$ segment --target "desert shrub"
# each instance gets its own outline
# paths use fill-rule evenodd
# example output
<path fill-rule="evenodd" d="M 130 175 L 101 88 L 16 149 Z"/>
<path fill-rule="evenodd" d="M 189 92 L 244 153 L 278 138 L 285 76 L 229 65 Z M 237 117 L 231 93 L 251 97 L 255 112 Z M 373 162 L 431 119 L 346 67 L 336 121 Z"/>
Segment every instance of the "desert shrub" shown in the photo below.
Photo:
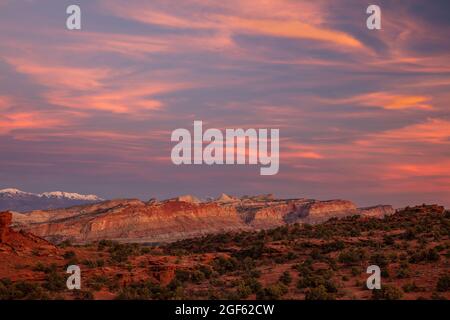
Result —
<path fill-rule="evenodd" d="M 66 287 L 66 280 L 64 276 L 63 276 L 58 272 L 54 269 L 51 269 L 46 275 L 45 284 L 44 282 L 44 287 L 50 291 L 58 292 L 64 290 Z"/>
<path fill-rule="evenodd" d="M 384 268 L 389 264 L 389 260 L 388 259 L 385 255 L 380 253 L 375 253 L 377 254 L 373 254 L 370 258 L 370 262 L 380 267 L 380 268 Z"/>
<path fill-rule="evenodd" d="M 334 300 L 335 298 L 333 294 L 328 293 L 327 289 L 322 285 L 319 286 L 315 288 L 310 288 L 306 293 L 305 300 Z"/>
<path fill-rule="evenodd" d="M 399 268 L 397 272 L 396 277 L 400 279 L 404 279 L 410 277 L 411 275 L 411 273 L 410 269 L 404 268 Z"/>
<path fill-rule="evenodd" d="M 439 260 L 440 258 L 439 252 L 434 248 L 432 248 L 428 250 L 422 250 L 411 255 L 409 261 L 410 263 L 431 262 L 435 262 Z"/>
<path fill-rule="evenodd" d="M 105 276 L 99 275 L 95 275 L 97 276 L 92 277 L 89 282 L 89 286 L 93 288 L 96 291 L 98 291 L 102 289 L 102 287 L 107 286 L 109 282 L 109 278 Z"/>
<path fill-rule="evenodd" d="M 416 284 L 415 282 L 411 282 L 413 283 L 408 283 L 403 285 L 402 288 L 405 293 L 414 292 L 419 292 L 420 290 L 420 289 Z"/>
<path fill-rule="evenodd" d="M 402 290 L 394 286 L 387 285 L 383 285 L 381 289 L 376 289 L 372 290 L 372 299 L 377 300 L 398 300 L 402 298 L 403 294 Z"/>
<path fill-rule="evenodd" d="M 195 283 L 199 283 L 206 279 L 206 277 L 204 273 L 202 271 L 198 270 L 193 270 L 190 275 L 191 281 Z"/>
<path fill-rule="evenodd" d="M 190 280 L 190 275 L 189 271 L 181 269 L 176 269 L 175 272 L 175 279 L 180 282 L 182 283 Z"/>
<path fill-rule="evenodd" d="M 0 279 L 0 300 L 42 300 L 51 298 L 46 292 L 39 284 L 27 282 L 23 281 L 13 282 L 9 279 Z"/>
<path fill-rule="evenodd" d="M 42 262 L 38 262 L 32 269 L 33 271 L 42 272 L 46 272 L 47 268 L 47 266 L 45 266 Z"/>
<path fill-rule="evenodd" d="M 247 272 L 249 272 L 255 268 L 256 266 L 255 262 L 251 257 L 247 257 L 242 260 L 240 268 Z"/>
<path fill-rule="evenodd" d="M 361 262 L 365 259 L 365 252 L 361 249 L 350 249 L 340 253 L 338 257 L 338 261 L 345 264 L 355 264 Z"/>
<path fill-rule="evenodd" d="M 394 237 L 390 235 L 384 235 L 383 238 L 383 243 L 387 246 L 392 246 L 395 242 Z"/>
<path fill-rule="evenodd" d="M 41 262 L 38 262 L 33 269 L 33 271 L 37 271 L 46 273 L 47 274 L 51 272 L 56 272 L 58 267 L 55 263 L 49 264 L 50 265 L 45 265 Z"/>
<path fill-rule="evenodd" d="M 279 299 L 288 292 L 288 288 L 283 284 L 279 283 L 278 284 L 274 284 L 260 290 L 256 293 L 256 299 L 261 300 L 275 300 Z"/>
<path fill-rule="evenodd" d="M 204 265 L 200 265 L 198 268 L 199 271 L 203 273 L 206 279 L 212 278 L 211 277 L 212 273 L 213 275 L 213 269 L 212 271 L 211 267 Z"/>
<path fill-rule="evenodd" d="M 71 251 L 66 251 L 63 256 L 64 258 L 64 259 L 68 260 L 73 259 L 76 257 L 76 253 L 74 251 L 70 250 Z"/>
<path fill-rule="evenodd" d="M 93 300 L 94 298 L 94 296 L 92 292 L 91 291 L 83 290 L 74 290 L 74 298 L 77 300 Z"/>
<path fill-rule="evenodd" d="M 262 286 L 260 282 L 257 279 L 249 277 L 244 279 L 244 282 L 247 287 L 249 287 L 252 293 L 256 293 L 262 290 Z"/>
<path fill-rule="evenodd" d="M 236 258 L 230 257 L 232 258 L 218 257 L 213 260 L 212 265 L 215 271 L 216 271 L 220 274 L 223 274 L 235 271 L 239 269 L 239 262 Z"/>
<path fill-rule="evenodd" d="M 352 276 L 357 276 L 361 274 L 361 269 L 357 267 L 353 267 L 352 266 L 351 271 Z"/>
<path fill-rule="evenodd" d="M 450 291 L 450 274 L 444 274 L 446 275 L 441 275 L 438 280 L 436 286 L 436 290 L 440 292 L 445 292 Z"/>
<path fill-rule="evenodd" d="M 215 277 L 210 280 L 210 284 L 213 286 L 221 287 L 224 286 L 224 281 L 219 278 Z"/>
<path fill-rule="evenodd" d="M 433 249 L 429 249 L 426 256 L 426 260 L 430 262 L 432 262 L 439 261 L 440 257 L 438 250 L 435 248 L 431 248 Z"/>
<path fill-rule="evenodd" d="M 431 296 L 431 299 L 434 300 L 447 300 L 447 298 L 443 295 L 437 292 L 433 292 Z"/>
<path fill-rule="evenodd" d="M 249 257 L 253 259 L 259 259 L 266 251 L 265 245 L 264 241 L 258 241 L 251 246 L 247 248 L 240 250 L 236 253 L 235 252 L 234 256 L 239 259 L 243 259 L 247 257 Z"/>
<path fill-rule="evenodd" d="M 117 242 L 110 240 L 100 240 L 97 245 L 97 249 L 100 251 L 102 251 L 106 248 L 111 247 L 117 244 Z"/>
<path fill-rule="evenodd" d="M 150 299 L 161 300 L 173 299 L 177 295 L 183 295 L 178 288 L 181 288 L 181 284 L 174 281 L 165 288 L 157 284 L 155 284 L 150 281 L 140 282 L 132 283 L 124 287 L 122 287 L 117 296 L 116 299 L 121 300 L 146 300 Z"/>
<path fill-rule="evenodd" d="M 326 259 L 325 259 L 327 262 L 329 266 L 332 270 L 336 271 L 340 268 L 339 267 L 337 263 L 336 260 L 330 257 L 326 257 Z"/>
<path fill-rule="evenodd" d="M 89 268 L 95 268 L 99 267 L 99 268 L 104 266 L 105 265 L 105 261 L 103 259 L 100 259 L 96 260 L 85 260 L 81 263 L 87 266 Z"/>
<path fill-rule="evenodd" d="M 324 244 L 321 247 L 323 255 L 331 252 L 343 250 L 345 248 L 345 244 L 343 241 L 339 240 L 337 241 L 335 241 Z"/>
<path fill-rule="evenodd" d="M 301 275 L 305 275 L 310 274 L 313 272 L 312 263 L 313 263 L 312 259 L 308 259 L 310 258 L 307 259 L 301 263 L 297 264 L 292 268 L 296 269 L 299 273 Z"/>
<path fill-rule="evenodd" d="M 402 234 L 402 238 L 406 240 L 414 240 L 416 237 L 417 233 L 414 228 L 409 228 Z"/>
<path fill-rule="evenodd" d="M 289 285 L 292 281 L 292 277 L 289 271 L 285 271 L 280 277 L 279 280 L 280 282 L 286 285 Z"/>
<path fill-rule="evenodd" d="M 252 295 L 252 289 L 248 286 L 244 283 L 246 282 L 241 281 L 237 287 L 236 291 L 237 297 L 237 299 L 243 299 L 247 298 L 251 293 Z"/>
<path fill-rule="evenodd" d="M 328 293 L 335 293 L 338 291 L 338 287 L 331 279 L 331 273 L 327 272 L 322 272 L 322 274 L 316 272 L 315 274 L 312 274 L 304 276 L 299 279 L 297 283 L 297 288 L 299 289 L 312 288 L 316 288 L 320 286 L 322 286 L 326 289 Z"/>
<path fill-rule="evenodd" d="M 251 272 L 245 273 L 249 276 L 255 278 L 260 278 L 261 276 L 261 271 L 259 270 L 254 269 L 254 270 L 249 271 Z"/>
<path fill-rule="evenodd" d="M 126 262 L 130 256 L 138 254 L 140 253 L 139 246 L 136 244 L 124 244 L 114 243 L 109 247 L 109 251 L 111 256 L 112 261 L 117 262 Z"/>
<path fill-rule="evenodd" d="M 393 262 L 397 262 L 398 260 L 398 255 L 394 252 L 390 254 L 389 255 L 388 257 L 389 261 Z"/>

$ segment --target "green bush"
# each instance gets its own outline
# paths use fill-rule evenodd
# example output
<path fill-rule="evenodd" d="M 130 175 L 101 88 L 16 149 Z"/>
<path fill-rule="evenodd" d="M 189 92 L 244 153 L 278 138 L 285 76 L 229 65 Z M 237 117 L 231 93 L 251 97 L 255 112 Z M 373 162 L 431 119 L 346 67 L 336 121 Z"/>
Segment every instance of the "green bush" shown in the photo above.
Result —
<path fill-rule="evenodd" d="M 44 283 L 44 287 L 50 291 L 59 292 L 65 289 L 66 287 L 66 281 L 65 277 L 64 277 L 55 270 L 52 270 L 46 274 L 46 282 Z"/>
<path fill-rule="evenodd" d="M 411 263 L 430 262 L 435 262 L 439 260 L 440 258 L 439 252 L 434 248 L 432 248 L 428 250 L 422 250 L 413 254 L 410 258 L 409 261 Z"/>
<path fill-rule="evenodd" d="M 259 300 L 277 300 L 281 298 L 282 298 L 282 296 L 288 292 L 288 288 L 283 284 L 279 283 L 267 287 L 260 290 L 256 293 L 256 299 Z"/>
<path fill-rule="evenodd" d="M 440 292 L 445 292 L 450 291 L 450 274 L 446 274 L 439 277 L 439 278 L 436 285 L 436 290 Z"/>
<path fill-rule="evenodd" d="M 385 255 L 380 253 L 375 253 L 377 254 L 372 255 L 370 259 L 370 262 L 380 267 L 380 268 L 384 268 L 389 264 L 389 260 L 388 259 Z"/>
<path fill-rule="evenodd" d="M 279 281 L 285 285 L 289 285 L 292 281 L 292 277 L 289 271 L 286 271 L 280 276 Z"/>
<path fill-rule="evenodd" d="M 403 294 L 402 290 L 394 286 L 387 285 L 383 285 L 381 289 L 376 289 L 372 290 L 372 299 L 377 300 L 398 300 L 402 298 Z"/>
<path fill-rule="evenodd" d="M 350 249 L 340 253 L 338 257 L 338 261 L 345 264 L 355 264 L 361 262 L 365 259 L 365 253 L 363 250 L 359 249 Z"/>
<path fill-rule="evenodd" d="M 64 258 L 64 259 L 68 260 L 73 259 L 76 257 L 76 253 L 75 252 L 71 250 L 72 251 L 66 251 L 63 256 Z"/>
<path fill-rule="evenodd" d="M 402 286 L 403 291 L 407 293 L 412 292 L 419 292 L 420 290 L 420 289 L 416 284 L 415 282 L 411 282 L 413 283 L 408 283 Z"/>
<path fill-rule="evenodd" d="M 314 288 L 310 288 L 306 293 L 305 300 L 334 300 L 334 295 L 328 293 L 327 289 L 322 285 L 317 286 L 319 287 Z"/>
<path fill-rule="evenodd" d="M 40 285 L 35 283 L 31 283 L 23 281 L 13 282 L 9 279 L 0 279 L 0 300 L 41 300 L 50 299 L 50 297 Z"/>

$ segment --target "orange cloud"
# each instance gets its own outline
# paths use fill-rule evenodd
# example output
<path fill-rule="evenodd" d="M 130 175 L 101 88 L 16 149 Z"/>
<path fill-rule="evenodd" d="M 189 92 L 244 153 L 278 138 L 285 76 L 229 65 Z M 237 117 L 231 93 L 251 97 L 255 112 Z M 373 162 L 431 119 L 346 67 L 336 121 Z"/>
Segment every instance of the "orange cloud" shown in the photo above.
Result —
<path fill-rule="evenodd" d="M 102 87 L 102 80 L 114 73 L 110 69 L 102 68 L 85 68 L 62 66 L 55 65 L 54 61 L 52 64 L 36 63 L 29 59 L 8 57 L 5 59 L 9 64 L 13 65 L 18 72 L 30 75 L 36 78 L 40 83 L 50 87 L 57 86 L 62 86 L 77 90 L 84 90 Z"/>
<path fill-rule="evenodd" d="M 173 46 L 174 42 L 170 41 L 167 37 L 145 36 L 141 36 L 125 34 L 102 33 L 88 32 L 83 32 L 81 33 L 74 33 L 70 39 L 74 41 L 65 45 L 61 50 L 72 52 L 78 52 L 98 54 L 102 52 L 110 52 L 141 59 L 145 58 L 149 54 L 159 53 L 173 51 Z"/>
<path fill-rule="evenodd" d="M 53 117 L 48 117 L 48 115 L 36 112 L 20 112 L 18 113 L 13 113 L 0 116 L 0 134 L 4 135 L 10 133 L 15 130 L 20 129 L 29 129 L 46 128 L 63 125 L 65 121 L 61 119 Z"/>
<path fill-rule="evenodd" d="M 304 159 L 317 160 L 326 158 L 322 155 L 324 154 L 318 151 L 319 147 L 299 144 L 291 142 L 286 142 L 282 144 L 283 148 L 280 154 L 282 158 L 282 162 L 286 161 L 286 162 L 295 164 L 299 159 Z"/>
<path fill-rule="evenodd" d="M 246 33 L 278 37 L 321 41 L 339 46 L 356 49 L 364 47 L 362 43 L 354 37 L 344 32 L 325 27 L 321 24 L 324 19 L 320 18 L 325 15 L 324 11 L 320 6 L 305 2 L 294 4 L 288 1 L 232 1 L 228 3 L 215 3 L 199 1 L 193 1 L 192 5 L 193 11 L 170 7 L 157 1 L 151 4 L 135 6 L 121 1 L 103 1 L 103 7 L 107 10 L 120 17 L 144 23 L 173 28 L 189 29 L 212 30 L 219 34 L 228 33 Z M 212 33 L 212 37 L 217 36 Z"/>
<path fill-rule="evenodd" d="M 7 108 L 11 105 L 12 101 L 10 97 L 4 96 L 0 96 L 0 110 L 3 109 Z"/>
<path fill-rule="evenodd" d="M 450 177 L 450 161 L 441 161 L 437 163 L 435 162 L 423 164 L 412 163 L 394 164 L 389 167 L 394 172 L 399 176 L 403 178 L 411 176 L 418 177 L 423 176 L 421 177 L 428 176 L 446 176 Z"/>
<path fill-rule="evenodd" d="M 57 90 L 47 93 L 46 97 L 51 104 L 58 105 L 78 109 L 107 111 L 115 113 L 138 113 L 142 110 L 155 110 L 159 109 L 163 106 L 163 102 L 151 97 L 153 96 L 189 87 L 187 84 L 167 83 L 151 83 L 135 87 L 131 85 L 124 86 L 120 85 L 115 89 L 109 89 L 93 91 L 89 91 L 85 93 L 79 94 L 74 93 L 68 90 Z"/>
<path fill-rule="evenodd" d="M 288 38 L 312 40 L 322 41 L 352 48 L 361 48 L 363 47 L 362 43 L 355 38 L 343 32 L 312 25 L 298 21 L 269 20 L 244 19 L 237 17 L 222 17 L 220 20 L 233 29 L 243 32 Z"/>
<path fill-rule="evenodd" d="M 383 141 L 402 142 L 420 142 L 436 144 L 450 144 L 450 121 L 439 119 L 428 119 L 426 122 L 384 132 L 375 136 L 375 138 L 385 140 Z"/>
<path fill-rule="evenodd" d="M 193 84 L 178 83 L 172 80 L 157 82 L 145 81 L 145 85 L 140 84 L 139 79 L 133 79 L 133 81 L 121 82 L 118 76 L 128 77 L 129 70 L 114 70 L 107 68 L 79 68 L 64 66 L 53 66 L 42 62 L 38 63 L 28 59 L 14 58 L 9 58 L 5 60 L 15 67 L 17 71 L 29 75 L 39 83 L 46 86 L 50 89 L 42 94 L 50 104 L 78 109 L 107 111 L 115 113 L 134 113 L 144 110 L 157 110 L 164 104 L 153 96 L 193 86 Z M 156 76 L 166 77 L 166 73 L 156 73 Z M 172 72 L 168 72 L 167 77 L 173 76 Z"/>
<path fill-rule="evenodd" d="M 432 110 L 433 108 L 430 102 L 431 97 L 427 96 L 415 95 L 397 94 L 386 92 L 375 92 L 355 96 L 353 97 L 347 98 L 327 99 L 319 98 L 319 101 L 330 104 L 354 104 L 369 107 L 376 107 L 388 110 L 402 110 L 411 109 Z"/>

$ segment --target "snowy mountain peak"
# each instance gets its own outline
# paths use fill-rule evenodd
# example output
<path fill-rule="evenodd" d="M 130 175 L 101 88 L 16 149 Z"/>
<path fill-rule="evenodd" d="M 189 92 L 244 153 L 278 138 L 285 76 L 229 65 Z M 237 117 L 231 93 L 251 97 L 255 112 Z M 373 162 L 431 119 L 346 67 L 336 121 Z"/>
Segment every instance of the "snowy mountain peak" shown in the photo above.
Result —
<path fill-rule="evenodd" d="M 22 191 L 18 189 L 12 188 L 5 188 L 7 189 L 2 189 L 0 190 L 0 194 L 17 195 L 29 195 L 32 193 L 29 193 Z"/>
<path fill-rule="evenodd" d="M 52 192 L 46 192 L 39 195 L 39 196 L 43 197 L 52 198 L 62 198 L 74 200 L 95 201 L 99 201 L 103 200 L 103 199 L 95 195 L 89 194 L 91 195 L 84 195 L 76 193 L 72 193 L 59 191 L 54 191 Z"/>
<path fill-rule="evenodd" d="M 86 195 L 59 191 L 39 193 L 32 193 L 26 192 L 13 188 L 0 189 L 0 212 L 8 210 L 12 211 L 25 212 L 36 210 L 44 210 L 69 207 L 76 205 L 86 204 L 104 201 L 105 200 L 93 194 Z"/>
<path fill-rule="evenodd" d="M 12 188 L 0 189 L 0 195 L 8 197 L 18 197 L 29 196 L 42 198 L 61 199 L 73 200 L 88 201 L 100 201 L 105 200 L 97 196 L 92 194 L 86 195 L 76 193 L 72 193 L 60 191 L 46 192 L 40 194 L 25 192 L 18 189 Z"/>

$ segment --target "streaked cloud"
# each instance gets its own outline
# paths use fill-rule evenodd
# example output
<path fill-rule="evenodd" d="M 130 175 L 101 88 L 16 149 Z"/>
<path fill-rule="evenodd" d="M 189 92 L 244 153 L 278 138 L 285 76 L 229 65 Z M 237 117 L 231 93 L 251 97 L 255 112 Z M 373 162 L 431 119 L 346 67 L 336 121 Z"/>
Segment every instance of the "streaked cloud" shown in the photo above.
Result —
<path fill-rule="evenodd" d="M 339 104 L 358 105 L 366 107 L 377 107 L 389 110 L 402 110 L 411 109 L 432 110 L 431 97 L 427 96 L 414 95 L 398 94 L 387 92 L 374 92 L 347 98 L 325 99 L 321 99 L 321 101 L 331 104 Z"/>
<path fill-rule="evenodd" d="M 226 192 L 235 194 L 271 192 L 283 196 L 326 198 L 338 197 L 352 199 L 363 205 L 391 202 L 395 205 L 405 205 L 418 200 L 440 202 L 449 206 L 450 83 L 449 24 L 436 9 L 426 9 L 432 4 L 422 0 L 382 3 L 383 29 L 379 32 L 365 29 L 365 5 L 356 0 L 333 2 L 329 1 L 253 0 L 210 1 L 200 0 L 175 1 L 105 0 L 82 2 L 83 28 L 79 33 L 64 30 L 64 6 L 55 0 L 38 1 L 1 1 L 0 38 L 0 166 L 9 170 L 0 172 L 4 188 L 12 184 L 31 191 L 63 188 L 98 193 L 105 198 L 114 196 L 166 197 L 187 192 L 205 196 Z M 280 128 L 281 173 L 273 177 L 259 177 L 257 167 L 174 167 L 170 160 L 170 133 L 177 128 L 191 128 L 193 120 L 202 120 L 208 128 Z M 432 6 L 445 8 L 446 2 L 440 1 Z"/>

